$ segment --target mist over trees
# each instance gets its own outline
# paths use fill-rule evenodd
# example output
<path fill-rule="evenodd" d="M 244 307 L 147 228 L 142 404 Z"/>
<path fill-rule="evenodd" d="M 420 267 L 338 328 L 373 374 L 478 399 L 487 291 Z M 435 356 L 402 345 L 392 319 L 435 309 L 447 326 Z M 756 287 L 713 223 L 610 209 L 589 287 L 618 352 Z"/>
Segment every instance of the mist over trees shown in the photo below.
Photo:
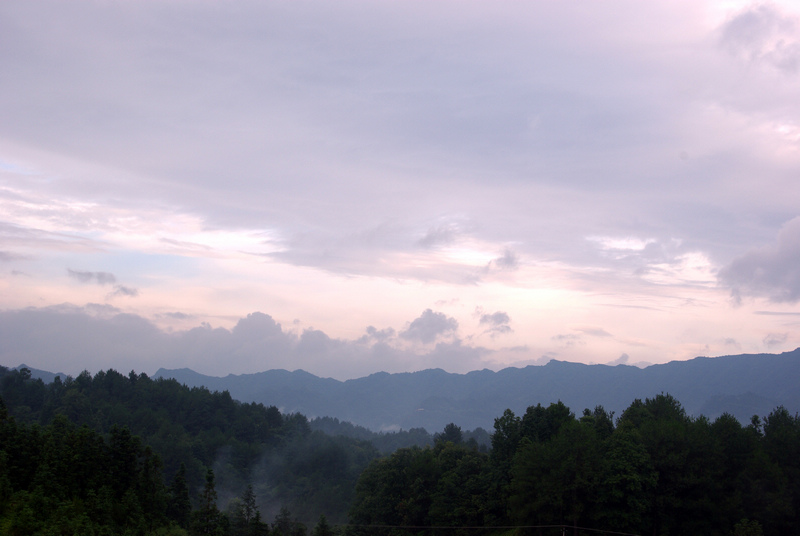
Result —
<path fill-rule="evenodd" d="M 780 407 L 745 424 L 725 413 L 713 420 L 689 416 L 678 400 L 667 394 L 635 400 L 618 416 L 600 406 L 577 413 L 562 402 L 531 406 L 518 415 L 510 409 L 495 418 L 493 431 L 464 431 L 453 422 L 432 435 L 423 429 L 383 435 L 333 419 L 281 413 L 276 407 L 236 402 L 230 395 L 131 372 L 127 376 L 112 370 L 45 383 L 32 378 L 29 371 L 0 368 L 0 534 L 213 534 L 226 535 L 435 534 L 445 526 L 448 534 L 558 534 L 565 526 L 574 534 L 589 534 L 588 529 L 636 534 L 798 534 L 800 516 L 800 418 Z"/>
<path fill-rule="evenodd" d="M 441 434 L 437 433 L 431 434 L 424 428 L 414 428 L 392 432 L 374 432 L 364 427 L 360 426 L 331 417 L 317 417 L 308 422 L 312 430 L 318 430 L 332 436 L 344 436 L 371 442 L 382 454 L 389 454 L 400 448 L 415 446 L 432 446 Z M 444 428 L 446 434 L 449 427 L 457 427 L 463 441 L 473 442 L 478 446 L 485 448 L 491 444 L 491 437 L 489 432 L 479 427 L 474 430 L 463 431 L 452 422 Z"/>
<path fill-rule="evenodd" d="M 81 511 L 91 511 L 93 495 L 111 493 L 99 518 L 115 534 L 141 526 L 157 527 L 171 521 L 188 528 L 193 521 L 186 516 L 188 495 L 189 510 L 208 509 L 211 502 L 218 503 L 223 518 L 231 519 L 224 506 L 251 488 L 262 519 L 270 520 L 284 508 L 291 512 L 293 521 L 313 523 L 323 514 L 334 523 L 344 522 L 358 475 L 379 452 L 368 442 L 311 431 L 305 415 L 281 413 L 277 408 L 236 402 L 229 394 L 182 386 L 173 380 L 155 379 L 132 372 L 126 376 L 112 370 L 98 372 L 93 378 L 89 373 L 47 384 L 31 378 L 28 370 L 15 371 L 1 367 L 0 372 L 0 398 L 3 402 L 3 434 L 0 449 L 0 462 L 7 467 L 8 486 L 4 487 L 4 518 L 25 516 L 28 507 L 40 513 L 30 518 L 37 530 L 16 532 L 29 535 L 45 528 L 63 509 L 63 502 L 80 504 Z M 112 514 L 120 509 L 145 514 L 145 526 L 136 519 Z M 208 497 L 209 471 L 213 471 L 215 502 Z M 141 471 L 145 470 L 151 495 L 143 492 Z M 135 501 L 147 496 L 157 503 L 146 508 Z M 36 503 L 39 496 L 53 498 L 49 506 Z M 66 487 L 48 488 L 63 479 Z M 75 488 L 75 482 L 85 482 L 84 487 Z M 47 476 L 55 470 L 58 479 Z"/>

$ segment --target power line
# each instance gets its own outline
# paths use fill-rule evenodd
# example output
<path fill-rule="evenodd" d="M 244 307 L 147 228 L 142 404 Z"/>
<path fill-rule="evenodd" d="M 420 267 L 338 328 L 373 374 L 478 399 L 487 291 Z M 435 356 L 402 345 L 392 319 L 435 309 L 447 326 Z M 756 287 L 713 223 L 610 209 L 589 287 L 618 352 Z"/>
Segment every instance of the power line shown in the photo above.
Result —
<path fill-rule="evenodd" d="M 573 530 L 620 536 L 640 536 L 638 534 L 576 526 L 572 525 L 517 525 L 495 526 L 454 526 L 432 525 L 421 526 L 417 525 L 385 525 L 371 524 L 367 525 L 355 524 L 340 524 L 334 526 L 345 528 L 382 529 L 441 530 L 499 530 L 522 529 L 552 529 Z"/>

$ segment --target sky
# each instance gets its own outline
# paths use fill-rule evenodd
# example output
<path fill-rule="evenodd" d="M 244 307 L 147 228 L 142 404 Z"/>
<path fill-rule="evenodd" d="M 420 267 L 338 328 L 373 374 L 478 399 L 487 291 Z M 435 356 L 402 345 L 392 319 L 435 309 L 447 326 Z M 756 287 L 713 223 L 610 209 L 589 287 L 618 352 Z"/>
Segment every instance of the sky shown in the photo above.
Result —
<path fill-rule="evenodd" d="M 800 6 L 794 2 L 636 0 L 533 2 L 415 1 L 8 0 L 0 3 L 0 363 L 74 374 L 111 368 L 153 374 L 159 367 L 183 368 L 218 376 L 295 368 L 340 380 L 376 373 L 440 368 L 452 372 L 546 364 L 550 360 L 642 366 L 702 356 L 789 351 L 800 345 Z"/>

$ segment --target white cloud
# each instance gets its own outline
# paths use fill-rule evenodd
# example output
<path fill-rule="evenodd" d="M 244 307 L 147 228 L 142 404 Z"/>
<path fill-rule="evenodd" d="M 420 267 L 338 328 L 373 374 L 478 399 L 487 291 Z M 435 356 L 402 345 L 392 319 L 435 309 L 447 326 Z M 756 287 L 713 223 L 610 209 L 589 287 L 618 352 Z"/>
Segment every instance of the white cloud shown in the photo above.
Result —
<path fill-rule="evenodd" d="M 443 336 L 455 333 L 458 328 L 458 323 L 456 319 L 451 317 L 447 317 L 444 313 L 439 312 L 435 312 L 430 309 L 426 309 L 418 318 L 409 323 L 406 329 L 398 334 L 403 338 L 412 341 L 417 341 L 425 344 L 434 342 L 439 338 Z"/>
<path fill-rule="evenodd" d="M 642 276 L 646 280 L 659 284 L 698 285 L 713 285 L 716 280 L 716 269 L 703 252 L 689 252 L 678 256 L 669 263 L 657 263 L 648 265 Z"/>
<path fill-rule="evenodd" d="M 588 240 L 595 242 L 603 249 L 608 250 L 619 250 L 642 251 L 650 244 L 656 242 L 656 240 L 651 238 L 643 239 L 632 237 L 615 238 L 613 237 L 603 237 L 589 236 Z"/>

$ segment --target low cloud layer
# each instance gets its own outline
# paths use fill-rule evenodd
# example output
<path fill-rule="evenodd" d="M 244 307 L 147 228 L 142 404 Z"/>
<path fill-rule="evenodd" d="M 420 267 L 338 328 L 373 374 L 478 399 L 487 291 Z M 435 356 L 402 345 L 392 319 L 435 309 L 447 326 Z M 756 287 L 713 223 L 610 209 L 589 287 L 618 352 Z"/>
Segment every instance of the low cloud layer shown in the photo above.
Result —
<path fill-rule="evenodd" d="M 79 307 L 66 304 L 52 307 L 0 312 L 0 364 L 15 366 L 23 362 L 40 369 L 61 370 L 74 375 L 85 368 L 93 372 L 106 368 L 133 369 L 153 374 L 158 368 L 177 368 L 188 367 L 203 373 L 223 376 L 230 373 L 254 372 L 272 369 L 306 370 L 318 375 L 344 379 L 362 376 L 383 370 L 393 372 L 434 368 L 463 372 L 482 368 L 491 351 L 477 346 L 466 346 L 459 340 L 441 341 L 412 351 L 398 340 L 392 327 L 379 330 L 368 326 L 366 339 L 348 340 L 333 338 L 317 329 L 287 330 L 270 315 L 258 312 L 252 313 L 239 320 L 232 329 L 216 328 L 206 324 L 186 330 L 166 332 L 140 316 L 122 313 L 117 308 L 96 304 Z M 442 335 L 453 335 L 458 327 L 452 319 L 427 309 L 399 336 L 424 343 L 433 343 Z"/>

